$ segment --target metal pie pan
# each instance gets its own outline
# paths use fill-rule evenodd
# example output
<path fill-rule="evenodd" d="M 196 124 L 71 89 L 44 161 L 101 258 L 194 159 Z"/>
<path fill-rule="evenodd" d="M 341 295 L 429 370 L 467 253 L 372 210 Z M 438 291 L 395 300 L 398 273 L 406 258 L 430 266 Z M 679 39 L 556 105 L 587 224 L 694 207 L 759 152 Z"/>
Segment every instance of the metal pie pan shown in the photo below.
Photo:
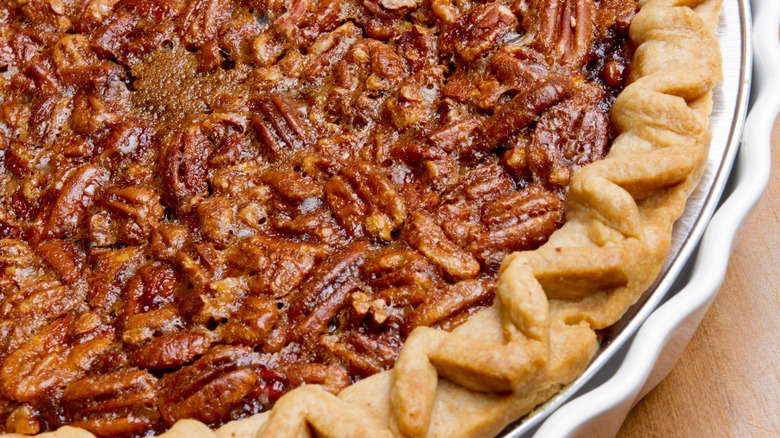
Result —
<path fill-rule="evenodd" d="M 674 225 L 671 247 L 658 278 L 616 324 L 600 332 L 600 348 L 590 365 L 580 377 L 564 388 L 555 396 L 503 430 L 498 436 L 515 438 L 531 436 L 539 431 L 538 436 L 562 436 L 578 423 L 586 422 L 586 417 L 575 419 L 562 415 L 553 415 L 573 399 L 597 387 L 614 376 L 620 366 L 635 335 L 649 317 L 684 285 L 689 276 L 693 256 L 727 186 L 738 151 L 747 113 L 752 71 L 750 5 L 748 0 L 726 0 L 723 5 L 717 34 L 723 61 L 723 80 L 713 91 L 714 108 L 710 118 L 710 127 L 713 137 L 706 165 L 700 183 L 689 198 L 683 214 Z M 570 423 L 554 429 L 547 423 Z M 593 415 L 606 410 L 593 405 Z M 591 430 L 589 434 L 608 435 Z M 551 418 L 549 422 L 544 422 L 551 416 L 563 418 Z M 624 415 L 617 424 L 622 422 Z"/>

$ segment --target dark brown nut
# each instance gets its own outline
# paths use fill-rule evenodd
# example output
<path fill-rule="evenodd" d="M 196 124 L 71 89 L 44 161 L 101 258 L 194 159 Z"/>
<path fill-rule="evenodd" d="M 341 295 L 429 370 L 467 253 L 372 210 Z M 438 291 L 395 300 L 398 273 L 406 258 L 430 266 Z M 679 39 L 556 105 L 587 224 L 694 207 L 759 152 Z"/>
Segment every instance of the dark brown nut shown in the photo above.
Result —
<path fill-rule="evenodd" d="M 287 377 L 291 386 L 296 387 L 305 384 L 316 384 L 320 385 L 327 391 L 336 394 L 348 386 L 350 383 L 348 374 L 339 366 L 314 363 L 309 364 L 291 364 L 287 369 Z"/>
<path fill-rule="evenodd" d="M 85 135 L 90 136 L 105 128 L 111 127 L 120 121 L 121 117 L 116 113 L 110 110 L 104 102 L 96 96 L 79 93 L 73 97 L 73 110 L 70 119 L 71 126 L 75 132 Z"/>
<path fill-rule="evenodd" d="M 81 428 L 101 436 L 128 436 L 141 433 L 154 425 L 159 416 L 154 405 L 157 396 L 155 388 L 157 379 L 146 371 L 131 369 L 110 373 L 86 377 L 69 384 L 62 395 L 67 404 L 67 413 L 72 426 Z"/>
<path fill-rule="evenodd" d="M 197 297 L 193 296 L 189 298 L 192 302 L 185 305 L 194 321 L 205 324 L 211 321 L 219 321 L 228 317 L 241 306 L 248 292 L 248 287 L 247 282 L 243 279 L 229 277 L 219 280 L 215 280 L 207 283 L 205 288 L 201 291 L 196 288 L 196 292 L 200 292 Z"/>
<path fill-rule="evenodd" d="M 367 232 L 389 242 L 392 238 L 391 233 L 400 228 L 407 216 L 407 209 L 403 200 L 384 173 L 378 167 L 363 161 L 344 167 L 341 171 L 346 180 L 350 183 L 360 196 L 371 208 L 371 214 L 365 218 L 364 223 Z"/>
<path fill-rule="evenodd" d="M 494 115 L 481 125 L 478 131 L 478 138 L 474 140 L 472 147 L 479 151 L 488 151 L 499 147 L 508 140 L 511 135 L 519 131 L 535 120 L 546 109 L 564 99 L 568 96 L 571 85 L 568 79 L 561 77 L 556 77 L 549 82 L 538 86 L 525 93 L 518 94 L 507 104 L 499 108 Z"/>
<path fill-rule="evenodd" d="M 176 256 L 176 263 L 187 277 L 187 280 L 197 287 L 207 287 L 207 283 L 218 278 L 224 277 L 224 273 L 227 266 L 227 254 L 220 250 L 216 249 L 214 245 L 208 242 L 193 243 L 186 251 L 180 251 Z"/>
<path fill-rule="evenodd" d="M 215 196 L 220 196 L 237 195 L 243 192 L 247 192 L 257 187 L 259 175 L 263 172 L 261 165 L 253 161 L 247 161 L 233 166 L 217 170 L 212 180 L 212 188 Z M 246 194 L 251 198 L 257 198 L 256 194 Z"/>
<path fill-rule="evenodd" d="M 387 303 L 393 306 L 416 306 L 423 303 L 429 291 L 416 284 L 406 286 L 391 287 L 377 291 L 375 295 L 382 299 Z M 420 280 L 425 281 L 429 279 L 424 277 Z"/>
<path fill-rule="evenodd" d="M 511 10 L 505 6 L 494 3 L 479 5 L 460 18 L 441 35 L 442 50 L 454 50 L 465 62 L 472 62 L 486 53 L 505 35 L 517 26 L 517 20 Z"/>
<path fill-rule="evenodd" d="M 289 2 L 287 10 L 274 21 L 274 28 L 282 35 L 288 39 L 293 40 L 296 35 L 299 26 L 303 24 L 305 18 L 304 15 L 308 10 L 311 5 L 311 0 L 293 0 Z"/>
<path fill-rule="evenodd" d="M 318 198 L 322 196 L 323 192 L 322 186 L 312 179 L 297 172 L 291 171 L 284 172 L 275 170 L 269 170 L 264 172 L 260 176 L 260 181 L 270 186 L 278 193 L 289 202 L 298 203 L 310 198 Z"/>
<path fill-rule="evenodd" d="M 248 348 L 228 346 L 222 346 L 214 348 L 191 365 L 186 366 L 175 372 L 166 375 L 161 379 L 159 392 L 162 398 L 159 404 L 160 413 L 166 424 L 171 425 L 180 419 L 192 418 L 214 426 L 230 419 L 231 411 L 238 410 L 247 403 L 256 403 L 261 406 L 266 406 L 276 400 L 282 394 L 279 385 L 281 379 L 279 375 L 269 371 L 260 369 L 258 355 Z"/>
<path fill-rule="evenodd" d="M 155 257 L 162 260 L 170 261 L 174 261 L 177 255 L 188 240 L 188 231 L 184 226 L 173 223 L 164 223 L 153 232 L 151 244 L 151 249 Z"/>
<path fill-rule="evenodd" d="M 291 152 L 304 146 L 310 146 L 316 135 L 309 125 L 302 119 L 298 111 L 293 108 L 286 98 L 276 93 L 270 98 L 263 98 L 257 104 L 258 114 L 251 114 L 250 120 L 253 127 L 257 131 L 271 158 L 277 160 L 286 156 Z"/>
<path fill-rule="evenodd" d="M 18 407 L 11 412 L 6 419 L 5 424 L 5 432 L 27 435 L 36 435 L 40 430 L 40 424 L 34 409 L 30 404 L 25 404 Z"/>
<path fill-rule="evenodd" d="M 466 143 L 472 132 L 479 125 L 479 121 L 473 117 L 469 117 L 449 124 L 435 131 L 429 135 L 428 140 L 435 146 L 449 152 L 456 150 L 462 144 Z"/>
<path fill-rule="evenodd" d="M 349 281 L 352 276 L 364 261 L 370 247 L 366 241 L 355 241 L 326 258 L 318 264 L 306 279 L 290 296 L 290 304 L 288 310 L 288 318 L 292 321 L 296 321 L 315 311 L 315 308 L 334 294 L 336 289 L 344 289 L 339 286 Z M 348 295 L 346 291 L 343 295 Z"/>
<path fill-rule="evenodd" d="M 374 338 L 358 333 L 349 333 L 340 335 L 324 335 L 320 337 L 320 347 L 324 354 L 332 359 L 334 363 L 339 363 L 349 371 L 350 375 L 369 376 L 390 368 L 397 357 L 401 341 L 399 336 L 390 334 Z"/>
<path fill-rule="evenodd" d="M 57 93 L 62 86 L 55 73 L 55 68 L 49 58 L 44 55 L 39 55 L 32 59 L 24 70 L 24 74 L 33 80 L 39 89 L 38 91 L 44 95 Z M 44 98 L 39 102 L 44 103 L 48 99 Z"/>
<path fill-rule="evenodd" d="M 412 75 L 423 69 L 431 66 L 435 63 L 438 52 L 436 37 L 429 29 L 414 25 L 410 29 L 405 31 L 393 41 L 397 52 L 405 59 Z"/>
<path fill-rule="evenodd" d="M 478 206 L 493 201 L 502 195 L 515 189 L 515 186 L 512 180 L 500 166 L 494 163 L 485 163 L 477 166 L 470 170 L 468 174 L 456 185 L 443 194 L 442 199 L 447 203 L 460 204 L 465 202 L 469 204 Z"/>
<path fill-rule="evenodd" d="M 36 255 L 27 243 L 16 239 L 0 239 L 0 272 L 6 272 L 5 267 L 20 267 L 31 266 L 35 263 Z"/>
<path fill-rule="evenodd" d="M 423 1 L 419 0 L 377 0 L 375 3 L 385 9 L 391 10 L 392 11 L 400 9 L 404 9 L 406 10 L 410 9 L 415 8 Z"/>
<path fill-rule="evenodd" d="M 107 182 L 109 175 L 104 169 L 88 164 L 78 169 L 68 176 L 56 200 L 51 208 L 49 217 L 44 228 L 45 235 L 54 238 L 59 238 L 76 235 L 86 218 L 87 210 L 101 186 Z"/>
<path fill-rule="evenodd" d="M 600 106 L 605 91 L 597 87 L 591 87 L 573 97 L 549 109 L 540 119 L 531 137 L 528 154 L 528 164 L 535 180 L 554 187 L 562 188 L 568 186 L 571 171 L 603 158 L 608 151 L 610 136 L 610 124 L 608 115 Z"/>
<path fill-rule="evenodd" d="M 93 32 L 91 48 L 102 58 L 109 58 L 118 54 L 118 50 L 125 41 L 125 37 L 137 26 L 139 17 L 137 15 L 122 11 L 112 17 Z"/>
<path fill-rule="evenodd" d="M 175 307 L 169 305 L 160 308 L 139 313 L 125 314 L 124 323 L 124 331 L 122 335 L 123 342 L 134 347 L 142 345 L 145 342 L 161 335 L 168 335 L 173 334 L 178 330 L 185 326 L 185 322 Z"/>
<path fill-rule="evenodd" d="M 192 125 L 183 133 L 179 132 L 173 135 L 163 146 L 161 153 L 161 160 L 163 187 L 162 199 L 169 207 L 186 213 L 191 207 L 190 203 L 195 196 L 206 193 L 208 188 L 207 171 L 206 163 L 213 149 L 213 145 L 200 130 L 197 125 Z"/>
<path fill-rule="evenodd" d="M 440 22 L 448 24 L 454 23 L 459 17 L 461 13 L 452 0 L 431 0 L 431 8 L 434 15 Z"/>
<path fill-rule="evenodd" d="M 537 26 L 530 30 L 534 35 L 534 48 L 547 55 L 550 63 L 562 64 L 577 68 L 583 66 L 594 39 L 594 5 L 593 0 L 542 0 L 536 6 L 534 22 Z"/>
<path fill-rule="evenodd" d="M 186 332 L 172 334 L 151 340 L 134 353 L 133 358 L 134 363 L 140 367 L 151 370 L 174 369 L 191 362 L 196 358 L 206 353 L 211 345 L 210 337 L 203 333 Z"/>
<path fill-rule="evenodd" d="M 503 196 L 488 206 L 482 216 L 481 221 L 490 230 L 505 228 L 546 213 L 556 211 L 562 212 L 564 205 L 559 196 L 536 185 L 532 185 L 520 191 Z"/>
<path fill-rule="evenodd" d="M 34 170 L 36 163 L 37 155 L 35 146 L 29 143 L 21 142 L 12 139 L 6 143 L 9 145 L 3 150 L 5 151 L 4 158 L 5 167 L 18 177 L 23 178 L 29 175 Z"/>
<path fill-rule="evenodd" d="M 362 34 L 362 30 L 350 21 L 345 23 L 328 34 L 321 37 L 308 48 L 309 58 L 304 73 L 304 77 L 309 80 L 315 80 L 325 75 L 337 63 L 342 60 L 352 46 Z"/>
<path fill-rule="evenodd" d="M 517 91 L 521 91 L 525 88 L 534 86 L 541 83 L 552 74 L 549 66 L 543 56 L 528 46 L 523 45 L 517 46 L 514 45 L 510 46 L 505 46 L 495 52 L 489 59 L 491 71 L 495 73 L 496 78 L 503 84 L 508 86 Z"/>
<path fill-rule="evenodd" d="M 369 60 L 371 73 L 366 79 L 366 89 L 370 92 L 375 92 L 381 90 L 389 90 L 400 80 L 407 75 L 405 61 L 389 45 L 373 41 L 369 44 L 370 54 Z"/>
<path fill-rule="evenodd" d="M 181 34 L 183 42 L 190 48 L 200 48 L 217 36 L 217 32 L 230 15 L 229 4 L 225 2 L 217 0 L 196 0 L 189 2 L 188 6 L 182 14 L 180 24 L 177 31 Z"/>
<path fill-rule="evenodd" d="M 160 195 L 147 189 L 133 186 L 119 189 L 108 190 L 102 202 L 118 221 L 118 236 L 124 242 L 130 244 L 142 244 L 149 240 L 152 234 L 163 219 L 164 209 L 160 203 Z"/>
<path fill-rule="evenodd" d="M 36 253 L 56 272 L 62 283 L 67 285 L 75 282 L 81 278 L 84 265 L 84 256 L 73 244 L 60 240 L 46 240 L 36 248 Z"/>
<path fill-rule="evenodd" d="M 235 214 L 233 206 L 230 199 L 223 197 L 212 197 L 202 201 L 196 206 L 195 210 L 199 220 L 201 232 L 205 238 L 218 245 L 225 245 L 234 237 L 234 218 Z"/>
<path fill-rule="evenodd" d="M 219 40 L 220 44 L 229 55 L 232 62 L 243 63 L 247 62 L 252 49 L 254 39 L 264 30 L 254 14 L 246 13 L 237 13 L 234 10 L 231 18 L 225 23 L 221 27 L 219 31 L 220 35 Z"/>
<path fill-rule="evenodd" d="M 88 0 L 82 5 L 83 9 L 80 16 L 75 21 L 75 27 L 79 29 L 86 29 L 104 21 L 108 15 L 112 13 L 119 0 Z"/>
<path fill-rule="evenodd" d="M 597 35 L 603 37 L 609 29 L 613 29 L 621 35 L 625 35 L 629 32 L 629 27 L 634 17 L 638 11 L 638 1 L 634 0 L 629 1 L 617 0 L 603 0 L 599 5 L 595 12 L 596 13 L 595 20 Z"/>
<path fill-rule="evenodd" d="M 428 290 L 432 288 L 437 281 L 431 263 L 421 254 L 415 250 L 397 249 L 389 246 L 381 250 L 373 253 L 368 257 L 361 270 L 364 281 L 375 290 L 377 295 L 393 306 L 418 305 L 423 301 Z"/>
<path fill-rule="evenodd" d="M 462 279 L 475 277 L 480 271 L 479 263 L 468 253 L 464 251 L 457 245 L 448 239 L 444 232 L 428 214 L 417 212 L 410 217 L 404 230 L 408 242 L 451 276 Z"/>
<path fill-rule="evenodd" d="M 296 288 L 313 267 L 321 260 L 328 255 L 328 251 L 322 246 L 306 243 L 298 243 L 261 236 L 257 236 L 243 241 L 235 250 L 230 252 L 228 259 L 230 264 L 246 271 L 250 277 L 248 285 L 252 294 L 269 295 L 273 297 L 283 297 Z"/>
<path fill-rule="evenodd" d="M 277 300 L 261 297 L 249 297 L 240 310 L 233 314 L 228 321 L 219 325 L 214 332 L 221 342 L 233 345 L 239 344 L 249 346 L 261 345 L 266 342 L 279 322 L 281 315 Z"/>
<path fill-rule="evenodd" d="M 6 298 L 0 307 L 0 314 L 6 318 L 21 319 L 39 318 L 43 321 L 49 321 L 64 315 L 76 308 L 84 298 L 83 294 L 77 289 L 72 289 L 57 282 L 39 282 L 22 289 L 17 293 Z"/>
<path fill-rule="evenodd" d="M 66 316 L 49 324 L 38 333 L 28 339 L 26 343 L 7 356 L 0 370 L 0 385 L 5 395 L 19 402 L 37 402 L 52 390 L 76 379 L 96 361 L 111 345 L 110 335 L 98 335 L 83 343 L 74 346 L 68 335 L 73 322 L 72 318 Z"/>
<path fill-rule="evenodd" d="M 490 280 L 464 280 L 445 287 L 429 295 L 425 302 L 409 313 L 402 327 L 402 333 L 407 336 L 416 326 L 433 326 L 445 319 L 472 308 L 477 304 L 490 300 L 494 294 L 494 282 Z"/>
<path fill-rule="evenodd" d="M 319 208 L 321 202 L 314 202 L 307 205 L 302 203 L 302 208 L 314 207 L 316 209 L 309 213 L 295 213 L 281 212 L 271 217 L 270 224 L 278 232 L 296 236 L 309 236 L 315 238 L 319 242 L 326 244 L 336 244 L 340 241 L 339 234 L 339 226 L 331 216 L 329 211 Z"/>
<path fill-rule="evenodd" d="M 93 309 L 101 309 L 108 312 L 119 297 L 125 285 L 140 267 L 144 260 L 145 250 L 141 247 L 130 246 L 121 249 L 111 250 L 100 253 L 94 263 L 93 273 L 89 279 L 88 302 Z"/>
<path fill-rule="evenodd" d="M 256 38 L 253 42 L 252 51 L 254 60 L 260 67 L 267 67 L 274 64 L 284 52 L 284 46 L 278 37 L 274 34 L 263 33 Z"/>
<path fill-rule="evenodd" d="M 152 142 L 153 132 L 148 126 L 141 122 L 133 121 L 120 123 L 111 128 L 108 134 L 98 143 L 97 148 L 101 153 L 100 160 L 107 168 L 111 168 L 123 157 L 141 157 L 146 149 L 149 148 Z"/>
<path fill-rule="evenodd" d="M 509 91 L 513 89 L 511 86 L 502 84 L 499 80 L 488 71 L 481 69 L 467 69 L 459 67 L 451 74 L 442 91 L 442 95 L 458 102 L 475 106 L 481 110 L 486 111 L 491 111 L 498 104 L 500 99 Z"/>
<path fill-rule="evenodd" d="M 324 296 L 319 297 L 308 313 L 302 314 L 294 320 L 295 324 L 290 333 L 289 339 L 295 342 L 311 342 L 319 335 L 325 332 L 329 323 L 339 311 L 349 306 L 351 293 L 356 290 L 357 286 L 354 281 L 348 279 L 339 284 L 329 287 L 320 294 Z"/>
<path fill-rule="evenodd" d="M 400 84 L 398 94 L 387 99 L 383 110 L 395 128 L 403 130 L 428 121 L 434 116 L 436 106 L 435 104 L 439 97 L 444 80 L 443 72 L 440 67 L 433 67 L 421 70 Z"/>
<path fill-rule="evenodd" d="M 86 36 L 78 34 L 79 35 L 66 35 L 57 42 L 52 51 L 52 56 L 58 71 L 61 77 L 71 75 L 75 77 L 82 69 L 98 62 L 98 58 L 91 48 L 89 39 Z"/>
<path fill-rule="evenodd" d="M 414 168 L 423 165 L 427 161 L 443 160 L 447 157 L 446 153 L 442 150 L 435 146 L 430 146 L 419 140 L 413 139 L 405 138 L 395 143 L 392 147 L 392 155 L 409 166 Z"/>
<path fill-rule="evenodd" d="M 558 194 L 547 191 L 538 186 L 532 186 L 522 191 L 513 193 L 503 197 L 487 207 L 482 219 L 486 229 L 475 234 L 467 249 L 479 259 L 497 270 L 503 256 L 510 252 L 535 248 L 544 243 L 557 228 L 563 216 L 564 206 Z"/>
<path fill-rule="evenodd" d="M 360 237 L 364 235 L 363 220 L 369 211 L 368 207 L 361 199 L 355 189 L 340 176 L 336 175 L 328 180 L 324 186 L 325 196 L 333 214 L 341 226 L 347 233 L 353 237 Z"/>

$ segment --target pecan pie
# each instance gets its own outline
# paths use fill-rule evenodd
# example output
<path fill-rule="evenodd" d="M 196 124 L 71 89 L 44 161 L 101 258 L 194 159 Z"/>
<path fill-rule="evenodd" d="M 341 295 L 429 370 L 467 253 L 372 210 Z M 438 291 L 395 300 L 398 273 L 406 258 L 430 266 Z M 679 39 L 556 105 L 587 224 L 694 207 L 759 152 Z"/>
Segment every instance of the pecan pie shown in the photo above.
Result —
<path fill-rule="evenodd" d="M 667 251 L 671 227 L 699 176 L 708 150 L 707 120 L 720 63 L 714 31 L 720 0 L 457 0 L 11 0 L 0 5 L 0 432 L 135 436 L 158 433 L 231 436 L 320 434 L 331 436 L 464 436 L 493 434 L 549 397 L 582 372 L 597 348 L 597 331 L 617 321 L 655 278 Z"/>

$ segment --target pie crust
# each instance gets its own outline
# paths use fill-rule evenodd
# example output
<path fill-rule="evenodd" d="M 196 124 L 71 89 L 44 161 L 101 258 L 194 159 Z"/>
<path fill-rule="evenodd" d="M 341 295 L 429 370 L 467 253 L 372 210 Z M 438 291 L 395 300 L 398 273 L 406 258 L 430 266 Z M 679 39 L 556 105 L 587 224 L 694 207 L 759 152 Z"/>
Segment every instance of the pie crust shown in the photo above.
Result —
<path fill-rule="evenodd" d="M 637 47 L 631 66 L 630 84 L 619 96 L 612 109 L 612 119 L 619 133 L 606 158 L 578 170 L 573 176 L 566 206 L 565 224 L 538 250 L 510 254 L 501 265 L 494 304 L 451 332 L 422 327 L 414 330 L 406 341 L 394 368 L 355 383 L 335 396 L 314 385 L 303 385 L 280 398 L 271 411 L 226 424 L 215 431 L 194 420 L 181 420 L 161 437 L 217 436 L 222 437 L 277 436 L 358 436 L 491 436 L 550 397 L 582 373 L 598 348 L 596 331 L 614 324 L 656 279 L 669 248 L 672 223 L 682 214 L 687 198 L 697 184 L 707 156 L 710 139 L 708 117 L 712 108 L 712 89 L 720 79 L 720 58 L 715 32 L 721 0 L 650 0 L 640 2 L 641 9 L 631 25 L 630 37 Z M 93 436 L 82 430 L 67 426 L 39 436 L 60 437 Z"/>

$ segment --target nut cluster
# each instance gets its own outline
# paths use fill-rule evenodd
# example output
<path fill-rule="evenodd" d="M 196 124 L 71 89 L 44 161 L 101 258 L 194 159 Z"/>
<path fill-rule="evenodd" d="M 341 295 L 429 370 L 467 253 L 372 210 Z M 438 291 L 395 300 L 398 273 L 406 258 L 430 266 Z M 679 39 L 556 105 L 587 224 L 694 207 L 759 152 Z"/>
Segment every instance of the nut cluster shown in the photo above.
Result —
<path fill-rule="evenodd" d="M 637 2 L 610 0 L 464 1 L 358 0 L 12 0 L 0 6 L 0 432 L 37 433 L 70 423 L 101 436 L 128 436 L 163 430 L 182 418 L 194 418 L 214 426 L 267 409 L 285 392 L 304 383 L 317 383 L 336 393 L 354 381 L 393 367 L 405 337 L 418 325 L 452 329 L 492 301 L 497 270 L 507 253 L 539 247 L 563 221 L 565 196 L 572 171 L 605 156 L 612 136 L 608 108 L 625 82 L 631 53 L 625 37 Z"/>

